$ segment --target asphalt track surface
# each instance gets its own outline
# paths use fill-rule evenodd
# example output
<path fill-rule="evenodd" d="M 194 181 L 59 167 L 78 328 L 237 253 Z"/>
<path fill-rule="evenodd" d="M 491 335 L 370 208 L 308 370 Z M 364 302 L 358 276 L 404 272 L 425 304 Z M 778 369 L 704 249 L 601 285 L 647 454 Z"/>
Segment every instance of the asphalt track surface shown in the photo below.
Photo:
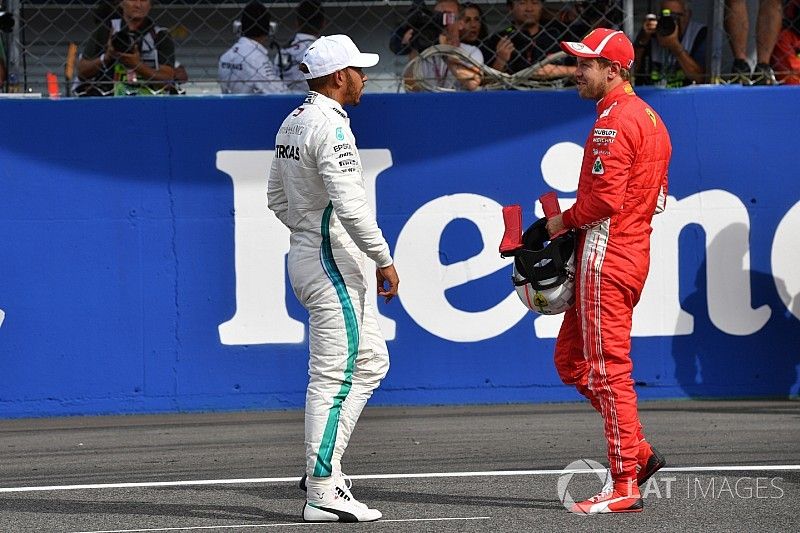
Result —
<path fill-rule="evenodd" d="M 296 486 L 303 469 L 302 411 L 37 419 L 0 421 L 0 532 L 156 531 L 223 532 L 276 531 L 306 532 L 344 530 L 385 532 L 648 531 L 800 531 L 800 401 L 679 401 L 642 403 L 639 409 L 649 437 L 670 463 L 647 486 L 643 513 L 586 517 L 572 514 L 562 505 L 556 485 L 570 462 L 583 458 L 606 462 L 600 417 L 586 404 L 564 404 L 401 408 L 367 408 L 354 434 L 343 467 L 353 478 L 355 496 L 383 512 L 384 520 L 367 524 L 303 524 L 299 515 L 305 495 Z M 574 474 L 564 486 L 574 499 L 591 496 L 601 488 L 599 475 L 587 471 Z"/>

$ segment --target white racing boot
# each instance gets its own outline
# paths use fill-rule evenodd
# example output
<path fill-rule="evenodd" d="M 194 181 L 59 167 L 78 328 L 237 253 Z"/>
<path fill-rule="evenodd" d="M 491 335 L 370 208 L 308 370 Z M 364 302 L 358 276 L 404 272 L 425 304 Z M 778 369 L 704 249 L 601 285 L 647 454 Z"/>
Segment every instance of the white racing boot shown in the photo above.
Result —
<path fill-rule="evenodd" d="M 383 515 L 380 511 L 373 509 L 355 499 L 350 491 L 351 482 L 346 476 L 341 474 L 325 478 L 306 478 L 307 492 L 307 499 L 303 511 L 303 520 L 309 522 L 368 522 L 380 519 Z"/>

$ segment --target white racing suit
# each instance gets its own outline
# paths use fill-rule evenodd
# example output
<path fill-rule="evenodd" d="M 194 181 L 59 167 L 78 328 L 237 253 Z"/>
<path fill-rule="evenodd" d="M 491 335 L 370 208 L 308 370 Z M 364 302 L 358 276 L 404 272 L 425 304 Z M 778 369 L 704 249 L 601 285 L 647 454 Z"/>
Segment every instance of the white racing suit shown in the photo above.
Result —
<path fill-rule="evenodd" d="M 305 80 L 303 73 L 299 70 L 299 66 L 303 58 L 306 51 L 319 37 L 314 35 L 298 32 L 293 38 L 289 45 L 279 49 L 274 60 L 275 68 L 279 72 L 280 77 L 287 86 L 289 92 L 296 93 L 302 93 L 306 91 L 308 86 Z"/>
<path fill-rule="evenodd" d="M 285 83 L 280 80 L 280 75 L 270 59 L 268 50 L 258 42 L 243 35 L 236 43 L 221 56 L 218 65 L 218 78 L 222 94 L 285 94 L 289 92 Z"/>
<path fill-rule="evenodd" d="M 380 268 L 393 264 L 389 248 L 368 204 L 359 156 L 346 114 L 337 102 L 316 92 L 309 92 L 304 103 L 284 120 L 276 137 L 275 155 L 270 172 L 268 187 L 268 206 L 291 231 L 288 272 L 295 295 L 309 312 L 309 377 L 305 414 L 306 470 L 307 476 L 328 477 L 341 471 L 341 458 L 355 424 L 369 397 L 389 370 L 388 352 L 367 291 L 367 271 L 364 259 L 369 256 Z"/>

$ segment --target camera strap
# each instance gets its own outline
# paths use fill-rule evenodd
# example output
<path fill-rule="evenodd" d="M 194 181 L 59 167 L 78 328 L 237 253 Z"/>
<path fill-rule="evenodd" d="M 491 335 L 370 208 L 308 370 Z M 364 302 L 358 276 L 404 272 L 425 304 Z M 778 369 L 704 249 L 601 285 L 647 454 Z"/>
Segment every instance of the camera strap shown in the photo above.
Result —
<path fill-rule="evenodd" d="M 165 31 L 165 29 L 156 26 L 151 19 L 147 18 L 144 24 L 145 32 L 137 31 L 132 33 L 137 39 L 141 60 L 148 63 L 148 65 L 155 69 L 159 69 L 159 60 L 156 42 L 159 31 Z M 111 35 L 120 32 L 123 28 L 124 20 L 120 18 L 111 19 Z"/>

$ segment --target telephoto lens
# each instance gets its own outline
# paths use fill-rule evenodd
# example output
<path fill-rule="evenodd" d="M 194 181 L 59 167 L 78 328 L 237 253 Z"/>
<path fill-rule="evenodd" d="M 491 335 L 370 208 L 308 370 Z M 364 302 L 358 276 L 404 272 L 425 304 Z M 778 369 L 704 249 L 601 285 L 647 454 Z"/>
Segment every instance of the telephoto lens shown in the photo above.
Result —
<path fill-rule="evenodd" d="M 657 31 L 659 35 L 666 36 L 671 35 L 675 31 L 676 27 L 676 22 L 674 17 L 669 9 L 664 9 L 661 14 L 658 18 Z"/>
<path fill-rule="evenodd" d="M 133 52 L 136 45 L 135 37 L 125 29 L 123 29 L 113 35 L 111 39 L 111 45 L 117 52 L 124 53 L 129 53 Z"/>

